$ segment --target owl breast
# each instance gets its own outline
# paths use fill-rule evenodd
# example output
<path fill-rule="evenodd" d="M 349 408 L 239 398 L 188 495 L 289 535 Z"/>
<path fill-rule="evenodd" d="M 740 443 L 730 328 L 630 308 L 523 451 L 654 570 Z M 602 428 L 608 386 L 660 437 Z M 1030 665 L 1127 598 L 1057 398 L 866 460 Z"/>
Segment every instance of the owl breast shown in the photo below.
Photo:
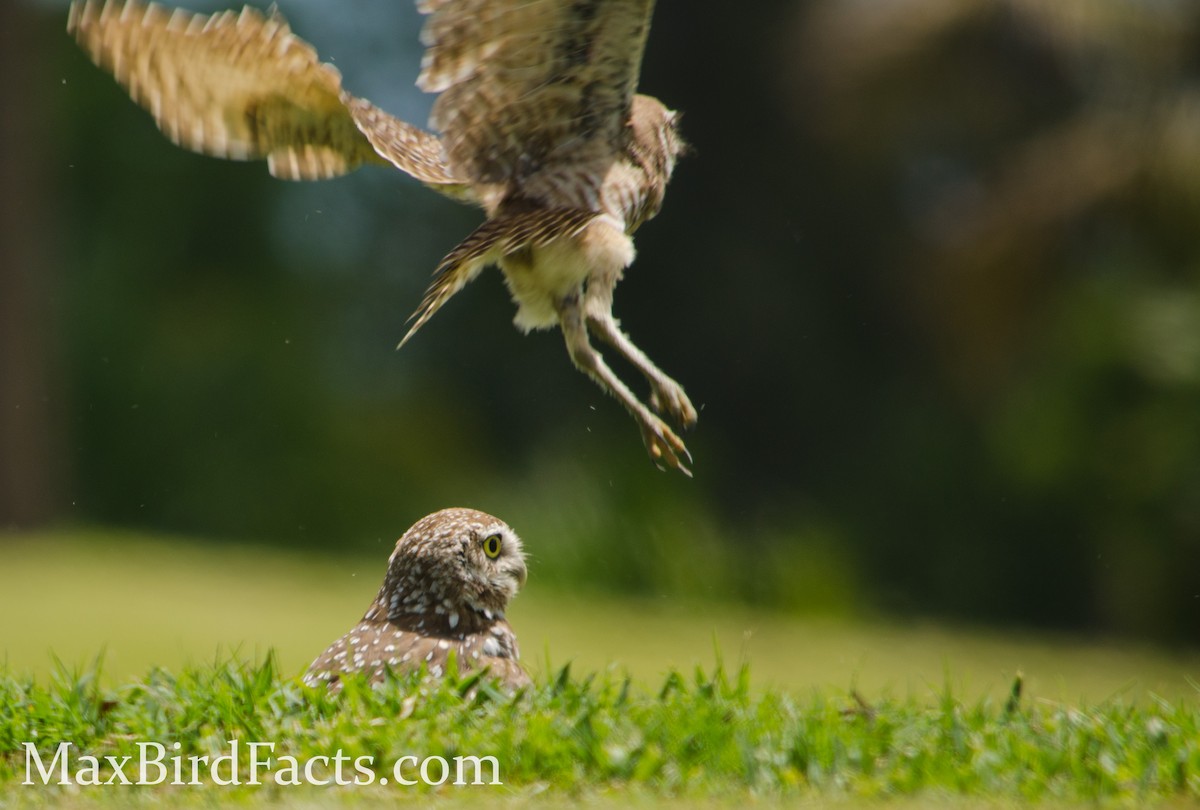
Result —
<path fill-rule="evenodd" d="M 611 286 L 620 278 L 623 271 L 635 258 L 633 242 L 625 232 L 623 223 L 608 215 L 602 215 L 594 219 L 579 233 L 572 237 L 564 237 L 542 247 L 528 247 L 503 257 L 499 263 L 512 297 L 518 308 L 513 324 L 524 332 L 558 325 L 561 302 L 572 296 L 578 296 L 585 286 L 594 284 Z"/>

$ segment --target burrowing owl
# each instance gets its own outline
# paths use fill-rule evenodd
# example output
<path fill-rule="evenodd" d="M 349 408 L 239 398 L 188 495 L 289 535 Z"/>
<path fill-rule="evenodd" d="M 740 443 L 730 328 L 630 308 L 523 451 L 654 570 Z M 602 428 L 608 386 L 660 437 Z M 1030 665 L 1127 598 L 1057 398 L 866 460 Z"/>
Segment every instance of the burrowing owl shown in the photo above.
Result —
<path fill-rule="evenodd" d="M 519 663 L 518 642 L 504 615 L 507 604 L 527 579 L 521 540 L 502 520 L 472 509 L 452 508 L 430 514 L 416 523 L 396 542 L 381 589 L 359 623 L 314 660 L 303 679 L 310 685 L 328 684 L 336 688 L 343 673 L 368 672 L 374 682 L 382 680 L 388 667 L 396 672 L 414 671 L 425 665 L 430 676 L 442 677 L 453 652 L 460 672 L 483 669 L 513 690 L 531 682 Z"/>
<path fill-rule="evenodd" d="M 289 180 L 337 176 L 364 164 L 391 164 L 436 190 L 484 208 L 488 219 L 443 259 L 401 345 L 486 265 L 499 264 L 518 309 L 514 323 L 523 331 L 559 325 L 573 363 L 622 404 L 636 420 L 652 460 L 688 473 L 686 445 L 654 411 L 688 428 L 698 416 L 682 387 L 659 369 L 620 328 L 611 311 L 615 286 L 635 255 L 631 234 L 658 211 L 683 143 L 676 131 L 677 115 L 655 99 L 635 92 L 654 0 L 418 0 L 418 8 L 429 16 L 421 37 L 427 48 L 417 85 L 438 94 L 430 123 L 440 137 L 403 122 L 342 89 L 339 71 L 319 61 L 312 46 L 294 35 L 277 11 L 266 17 L 253 9 L 202 16 L 132 0 L 78 1 L 71 6 L 68 28 L 95 62 L 110 70 L 175 143 L 195 151 L 235 159 L 265 158 L 273 175 Z M 646 377 L 651 391 L 647 406 L 612 371 L 589 337 L 608 345 Z"/>

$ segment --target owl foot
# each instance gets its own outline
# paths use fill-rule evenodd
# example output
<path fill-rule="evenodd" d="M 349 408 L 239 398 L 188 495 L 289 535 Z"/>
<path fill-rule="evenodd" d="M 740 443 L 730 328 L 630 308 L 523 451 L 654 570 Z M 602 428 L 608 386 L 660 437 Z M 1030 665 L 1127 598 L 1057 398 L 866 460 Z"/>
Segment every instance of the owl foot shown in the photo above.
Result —
<path fill-rule="evenodd" d="M 699 415 L 681 385 L 663 372 L 646 356 L 618 326 L 611 313 L 611 300 L 605 296 L 598 296 L 588 301 L 589 306 L 587 323 L 592 332 L 609 345 L 644 376 L 650 386 L 651 394 L 648 401 L 653 410 L 670 418 L 683 429 L 691 428 L 697 421 Z M 686 453 L 680 440 L 668 430 L 675 442 L 671 445 Z M 657 446 L 647 439 L 647 447 Z M 641 423 L 646 422 L 635 414 Z M 658 458 L 652 450 L 651 457 Z M 643 428 L 644 436 L 648 428 Z"/>
<path fill-rule="evenodd" d="M 655 412 L 668 414 L 681 428 L 689 428 L 696 424 L 698 417 L 697 412 L 682 387 L 673 380 L 664 376 L 652 381 L 652 392 L 648 402 Z"/>
<path fill-rule="evenodd" d="M 652 461 L 661 469 L 671 468 L 677 470 L 690 478 L 692 474 L 687 465 L 693 464 L 692 458 L 683 441 L 664 423 L 652 414 L 647 413 L 644 418 L 639 420 L 644 442 Z"/>
<path fill-rule="evenodd" d="M 588 325 L 596 330 L 600 337 L 613 346 L 647 376 L 653 392 L 650 402 L 656 410 L 664 411 L 686 427 L 696 422 L 696 412 L 680 386 L 656 368 L 615 326 L 610 315 L 603 314 L 592 317 L 585 324 L 577 296 L 563 298 L 558 304 L 560 323 L 569 354 L 574 364 L 623 405 L 638 424 L 650 458 L 661 469 L 671 468 L 691 477 L 689 466 L 693 460 L 682 440 L 614 374 L 601 355 L 588 340 Z"/>

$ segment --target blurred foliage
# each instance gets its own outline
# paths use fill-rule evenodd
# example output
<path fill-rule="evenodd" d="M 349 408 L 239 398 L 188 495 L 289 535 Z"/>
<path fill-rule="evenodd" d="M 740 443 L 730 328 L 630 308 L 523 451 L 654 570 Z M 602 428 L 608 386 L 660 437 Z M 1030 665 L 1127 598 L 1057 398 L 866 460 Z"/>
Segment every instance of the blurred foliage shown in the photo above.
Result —
<path fill-rule="evenodd" d="M 34 31 L 24 44 L 40 137 L 28 155 L 50 195 L 44 251 L 53 390 L 4 393 L 61 415 L 59 518 L 317 546 L 375 545 L 429 510 L 460 503 L 502 514 L 548 562 L 541 575 L 603 588 L 741 598 L 795 609 L 919 613 L 1200 641 L 1200 6 L 1181 0 L 896 0 L 761 0 L 736 12 L 723 3 L 659 3 L 641 87 L 681 110 L 694 154 L 680 166 L 661 216 L 638 233 L 639 258 L 618 290 L 616 311 L 636 340 L 704 406 L 690 442 L 697 479 L 659 474 L 648 462 L 628 418 L 570 366 L 557 333 L 519 336 L 498 273 L 484 274 L 399 354 L 392 351 L 434 265 L 480 217 L 385 171 L 300 187 L 270 180 L 263 166 L 219 162 L 178 151 L 66 37 L 61 2 L 19 6 Z M 359 1 L 334 26 L 323 4 L 302 0 L 283 5 L 298 31 L 344 71 L 349 88 L 419 121 L 429 104 L 415 89 L 418 18 L 406 4 Z"/>

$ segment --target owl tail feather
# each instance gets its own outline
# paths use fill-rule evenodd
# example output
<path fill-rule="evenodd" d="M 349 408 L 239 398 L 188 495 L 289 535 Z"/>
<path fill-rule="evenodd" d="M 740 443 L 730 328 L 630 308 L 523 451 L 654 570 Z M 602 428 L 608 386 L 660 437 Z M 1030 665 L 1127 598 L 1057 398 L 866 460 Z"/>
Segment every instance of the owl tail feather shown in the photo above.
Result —
<path fill-rule="evenodd" d="M 539 209 L 497 216 L 487 221 L 475 230 L 446 256 L 435 270 L 434 277 L 419 307 L 407 320 L 412 325 L 396 349 L 402 348 L 425 323 L 456 293 L 477 276 L 484 267 L 499 260 L 503 256 L 526 247 L 541 247 L 558 239 L 575 236 L 597 216 L 596 212 L 579 209 Z"/>

